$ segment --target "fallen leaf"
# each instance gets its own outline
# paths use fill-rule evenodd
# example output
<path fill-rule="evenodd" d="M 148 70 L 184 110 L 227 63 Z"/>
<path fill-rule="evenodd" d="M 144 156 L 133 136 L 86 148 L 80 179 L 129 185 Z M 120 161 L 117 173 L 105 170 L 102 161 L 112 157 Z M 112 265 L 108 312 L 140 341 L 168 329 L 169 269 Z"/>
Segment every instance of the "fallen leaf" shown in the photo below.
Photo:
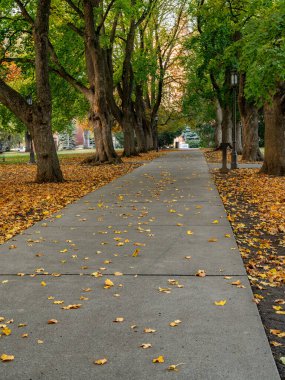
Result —
<path fill-rule="evenodd" d="M 105 284 L 104 288 L 107 289 L 114 286 L 114 284 L 110 279 L 106 279 L 104 283 Z"/>
<path fill-rule="evenodd" d="M 55 319 L 50 319 L 49 321 L 48 319 L 48 324 L 56 324 L 59 322 Z"/>
<path fill-rule="evenodd" d="M 193 232 L 190 230 L 188 230 L 187 233 L 187 235 L 193 235 Z"/>
<path fill-rule="evenodd" d="M 9 361 L 13 361 L 15 357 L 13 356 L 15 355 L 10 355 L 3 353 L 5 354 L 2 354 L 0 358 L 1 360 L 1 361 L 5 362 Z"/>
<path fill-rule="evenodd" d="M 46 286 L 47 286 L 46 282 L 42 281 L 41 284 L 41 286 L 45 287 Z"/>
<path fill-rule="evenodd" d="M 205 277 L 206 275 L 206 274 L 205 270 L 199 269 L 196 274 L 196 276 L 201 277 Z"/>
<path fill-rule="evenodd" d="M 279 359 L 282 364 L 285 365 L 285 357 L 280 357 L 280 359 Z"/>
<path fill-rule="evenodd" d="M 271 341 L 270 344 L 276 347 L 281 346 L 283 346 L 282 343 L 277 342 L 275 341 Z"/>
<path fill-rule="evenodd" d="M 208 239 L 208 242 L 216 242 L 219 240 L 216 238 L 212 238 Z"/>
<path fill-rule="evenodd" d="M 163 356 L 159 355 L 161 356 L 157 356 L 159 357 L 153 359 L 152 362 L 155 363 L 164 363 L 164 361 L 165 361 Z"/>
<path fill-rule="evenodd" d="M 62 307 L 63 311 L 64 310 L 79 309 L 82 305 L 83 304 L 72 304 Z"/>
<path fill-rule="evenodd" d="M 169 323 L 169 324 L 171 327 L 175 327 L 179 325 L 182 321 L 180 320 L 176 320 L 174 321 Z"/>
<path fill-rule="evenodd" d="M 124 321 L 124 318 L 122 317 L 118 317 L 112 322 L 119 323 L 120 323 Z"/>
<path fill-rule="evenodd" d="M 174 364 L 169 366 L 167 369 L 169 371 L 177 371 L 180 369 L 177 369 L 177 367 L 182 365 L 185 363 L 181 363 L 174 365 Z"/>
<path fill-rule="evenodd" d="M 140 345 L 141 348 L 146 349 L 150 348 L 153 346 L 149 343 L 144 343 Z"/>
<path fill-rule="evenodd" d="M 154 329 L 149 328 L 145 328 L 144 331 L 144 333 L 153 333 L 157 331 Z"/>
<path fill-rule="evenodd" d="M 132 255 L 132 257 L 137 257 L 140 251 L 141 250 L 137 248 L 137 250 L 136 248 Z"/>
<path fill-rule="evenodd" d="M 1 331 L 5 336 L 9 336 L 11 333 L 11 329 L 10 329 L 6 326 L 4 327 L 3 327 Z"/>
<path fill-rule="evenodd" d="M 217 306 L 223 306 L 228 302 L 225 300 L 219 300 L 221 301 L 216 301 L 213 303 Z"/>
<path fill-rule="evenodd" d="M 107 363 L 107 359 L 105 358 L 101 359 L 99 359 L 94 361 L 95 364 L 98 365 L 103 365 Z"/>

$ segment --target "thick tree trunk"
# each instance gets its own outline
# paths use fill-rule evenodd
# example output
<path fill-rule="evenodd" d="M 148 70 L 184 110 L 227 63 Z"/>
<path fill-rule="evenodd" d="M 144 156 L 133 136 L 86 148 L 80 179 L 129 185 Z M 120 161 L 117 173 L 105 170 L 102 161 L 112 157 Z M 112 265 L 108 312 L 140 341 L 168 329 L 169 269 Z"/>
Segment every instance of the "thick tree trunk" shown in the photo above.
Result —
<path fill-rule="evenodd" d="M 263 157 L 259 147 L 258 124 L 258 109 L 253 105 L 247 104 L 243 109 L 243 111 L 240 111 L 242 124 L 243 128 L 243 152 L 242 159 L 246 161 L 262 161 Z"/>
<path fill-rule="evenodd" d="M 279 176 L 285 176 L 285 101 L 284 97 L 285 89 L 285 83 L 279 85 L 279 89 L 272 99 L 272 103 L 267 103 L 264 107 L 265 129 L 265 152 L 264 163 L 261 171 L 267 174 Z"/>
<path fill-rule="evenodd" d="M 215 148 L 219 148 L 222 142 L 222 125 L 223 115 L 221 106 L 218 100 L 216 102 L 216 114 L 215 133 L 214 137 L 215 141 Z"/>
<path fill-rule="evenodd" d="M 128 157 L 137 155 L 135 144 L 134 125 L 133 126 L 132 119 L 128 116 L 127 111 L 123 113 L 122 125 L 121 125 L 123 130 L 124 136 L 124 149 L 123 156 Z"/>
<path fill-rule="evenodd" d="M 81 163 L 86 164 L 94 165 L 105 164 L 114 164 L 122 162 L 115 150 L 113 145 L 112 134 L 112 123 L 113 119 L 111 115 L 107 112 L 103 113 L 103 112 L 96 113 L 96 111 L 90 111 L 89 116 L 89 126 L 93 129 L 94 133 L 94 137 L 96 152 L 96 154 L 86 159 Z"/>
<path fill-rule="evenodd" d="M 246 80 L 245 74 L 241 74 L 240 77 L 239 91 L 238 100 L 239 110 L 241 118 L 243 137 L 243 152 L 242 159 L 249 162 L 256 161 L 263 161 L 263 156 L 259 147 L 258 124 L 258 110 L 254 103 L 249 102 L 245 97 L 244 93 L 244 89 Z"/>
<path fill-rule="evenodd" d="M 47 120 L 39 115 L 39 117 L 34 117 L 32 126 L 31 131 L 32 138 L 34 142 L 37 159 L 37 169 L 36 182 L 42 183 L 49 182 L 63 182 L 63 176 L 60 167 L 55 145 L 51 128 Z"/>
<path fill-rule="evenodd" d="M 225 105 L 227 106 L 222 110 L 223 117 L 222 124 L 222 142 L 232 144 L 232 130 L 233 126 L 232 119 L 232 111 L 230 106 L 229 105 Z"/>
<path fill-rule="evenodd" d="M 147 148 L 146 137 L 143 130 L 142 121 L 140 121 L 135 123 L 135 132 L 137 143 L 137 153 L 143 153 L 147 152 Z"/>

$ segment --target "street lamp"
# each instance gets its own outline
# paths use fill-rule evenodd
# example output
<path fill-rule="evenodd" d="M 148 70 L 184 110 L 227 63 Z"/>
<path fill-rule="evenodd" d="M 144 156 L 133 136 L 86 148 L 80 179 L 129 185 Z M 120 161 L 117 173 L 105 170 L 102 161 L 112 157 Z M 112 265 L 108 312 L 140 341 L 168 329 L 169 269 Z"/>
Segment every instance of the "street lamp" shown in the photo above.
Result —
<path fill-rule="evenodd" d="M 35 159 L 35 155 L 33 146 L 33 142 L 32 137 L 28 130 L 26 131 L 28 139 L 29 140 L 31 145 L 30 148 L 30 158 L 29 162 L 30 164 L 34 164 L 36 163 Z M 31 106 L 32 104 L 33 103 L 31 94 L 29 94 L 27 98 L 27 104 Z"/>
<path fill-rule="evenodd" d="M 238 74 L 236 70 L 231 71 L 231 86 L 233 90 L 233 128 L 232 135 L 233 145 L 232 150 L 231 165 L 231 169 L 237 169 L 238 167 L 237 145 L 237 98 L 238 78 Z"/>

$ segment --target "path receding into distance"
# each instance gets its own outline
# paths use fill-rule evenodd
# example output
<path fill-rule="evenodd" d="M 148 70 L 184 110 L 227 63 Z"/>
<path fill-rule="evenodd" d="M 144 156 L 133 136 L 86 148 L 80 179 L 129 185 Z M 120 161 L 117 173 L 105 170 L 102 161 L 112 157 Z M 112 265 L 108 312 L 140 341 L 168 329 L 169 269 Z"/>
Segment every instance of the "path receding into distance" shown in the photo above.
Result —
<path fill-rule="evenodd" d="M 129 380 L 143 379 L 228 380 L 277 380 L 279 377 L 246 274 L 229 222 L 202 153 L 196 150 L 188 152 L 172 152 L 93 192 L 64 209 L 52 218 L 39 223 L 0 247 L 0 316 L 15 322 L 8 325 L 12 335 L 0 337 L 0 354 L 15 354 L 14 362 L 0 363 L 0 380 L 72 379 Z M 107 364 L 101 366 L 93 364 L 94 360 L 107 358 Z M 62 306 L 81 304 L 79 309 L 63 310 Z M 180 363 L 179 372 L 166 370 L 171 365 Z M 153 363 L 152 359 L 164 355 L 165 363 Z M 240 288 L 230 284 L 238 279 L 246 288 Z M 196 277 L 197 270 L 206 270 L 206 277 Z M 108 278 L 114 285 L 107 289 L 103 285 Z M 216 306 L 214 301 L 227 300 L 225 306 Z M 175 328 L 168 324 L 176 320 L 182 321 Z M 150 343 L 153 347 L 146 349 L 139 347 L 144 343 Z M 112 322 L 118 317 L 125 318 L 121 323 Z M 50 319 L 56 319 L 58 324 L 47 324 Z M 91 276 L 97 272 L 102 272 L 102 277 Z M 157 330 L 147 334 L 144 329 Z M 25 272 L 25 277 L 16 275 Z M 53 303 L 64 300 L 64 304 Z M 26 332 L 29 337 L 21 338 Z M 28 324 L 22 328 L 18 324 Z"/>

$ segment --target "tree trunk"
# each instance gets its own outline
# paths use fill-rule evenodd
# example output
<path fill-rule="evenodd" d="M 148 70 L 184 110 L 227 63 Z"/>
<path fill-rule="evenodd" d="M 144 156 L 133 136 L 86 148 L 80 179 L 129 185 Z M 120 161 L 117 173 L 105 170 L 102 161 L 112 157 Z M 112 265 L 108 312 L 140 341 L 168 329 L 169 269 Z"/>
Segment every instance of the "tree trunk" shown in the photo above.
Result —
<path fill-rule="evenodd" d="M 107 112 L 103 113 L 103 112 L 90 111 L 89 116 L 89 126 L 93 129 L 94 133 L 94 137 L 96 152 L 96 154 L 86 159 L 81 163 L 86 164 L 95 165 L 104 164 L 113 164 L 122 162 L 118 156 L 115 150 L 113 145 L 112 134 L 112 123 L 113 119 L 111 115 Z"/>
<path fill-rule="evenodd" d="M 34 117 L 33 120 L 31 135 L 34 142 L 35 149 L 37 157 L 37 169 L 36 182 L 42 183 L 49 182 L 62 182 L 63 178 L 59 163 L 55 145 L 51 128 L 47 120 L 40 115 L 38 117 Z"/>
<path fill-rule="evenodd" d="M 143 129 L 142 122 L 140 119 L 140 121 L 135 123 L 135 132 L 137 143 L 137 152 L 140 153 L 145 153 L 147 152 L 147 148 L 146 137 Z"/>
<path fill-rule="evenodd" d="M 263 166 L 261 170 L 262 172 L 270 175 L 283 176 L 285 175 L 285 101 L 284 97 L 285 89 L 285 83 L 280 84 L 277 92 L 272 99 L 272 103 L 267 103 L 264 107 L 265 129 L 265 154 Z"/>
<path fill-rule="evenodd" d="M 263 157 L 259 147 L 258 124 L 258 109 L 254 105 L 246 104 L 242 112 L 240 110 L 242 124 L 243 128 L 243 152 L 242 159 L 249 162 L 256 161 L 262 161 Z"/>
<path fill-rule="evenodd" d="M 124 111 L 126 112 L 123 112 L 122 127 L 124 135 L 124 149 L 123 156 L 128 157 L 137 155 L 136 147 L 135 146 L 135 142 L 134 127 L 130 117 L 128 116 L 128 112 Z"/>
<path fill-rule="evenodd" d="M 263 160 L 263 156 L 261 152 L 259 147 L 258 124 L 258 110 L 254 103 L 250 102 L 246 99 L 244 94 L 244 90 L 246 79 L 245 74 L 241 74 L 240 77 L 239 93 L 238 98 L 239 111 L 241 116 L 242 129 L 243 135 L 243 152 L 242 159 L 250 162 Z"/>
<path fill-rule="evenodd" d="M 236 144 L 237 154 L 240 155 L 243 153 L 242 135 L 242 127 L 241 122 L 238 122 L 236 128 Z"/>
<path fill-rule="evenodd" d="M 222 142 L 222 125 L 223 115 L 221 106 L 218 100 L 216 102 L 216 114 L 215 133 L 215 137 L 214 135 L 215 143 L 215 148 L 219 148 Z"/>
<path fill-rule="evenodd" d="M 224 109 L 223 107 L 222 114 L 223 114 L 222 127 L 222 142 L 232 144 L 232 130 L 233 126 L 232 119 L 232 111 L 230 105 L 226 105 Z"/>

